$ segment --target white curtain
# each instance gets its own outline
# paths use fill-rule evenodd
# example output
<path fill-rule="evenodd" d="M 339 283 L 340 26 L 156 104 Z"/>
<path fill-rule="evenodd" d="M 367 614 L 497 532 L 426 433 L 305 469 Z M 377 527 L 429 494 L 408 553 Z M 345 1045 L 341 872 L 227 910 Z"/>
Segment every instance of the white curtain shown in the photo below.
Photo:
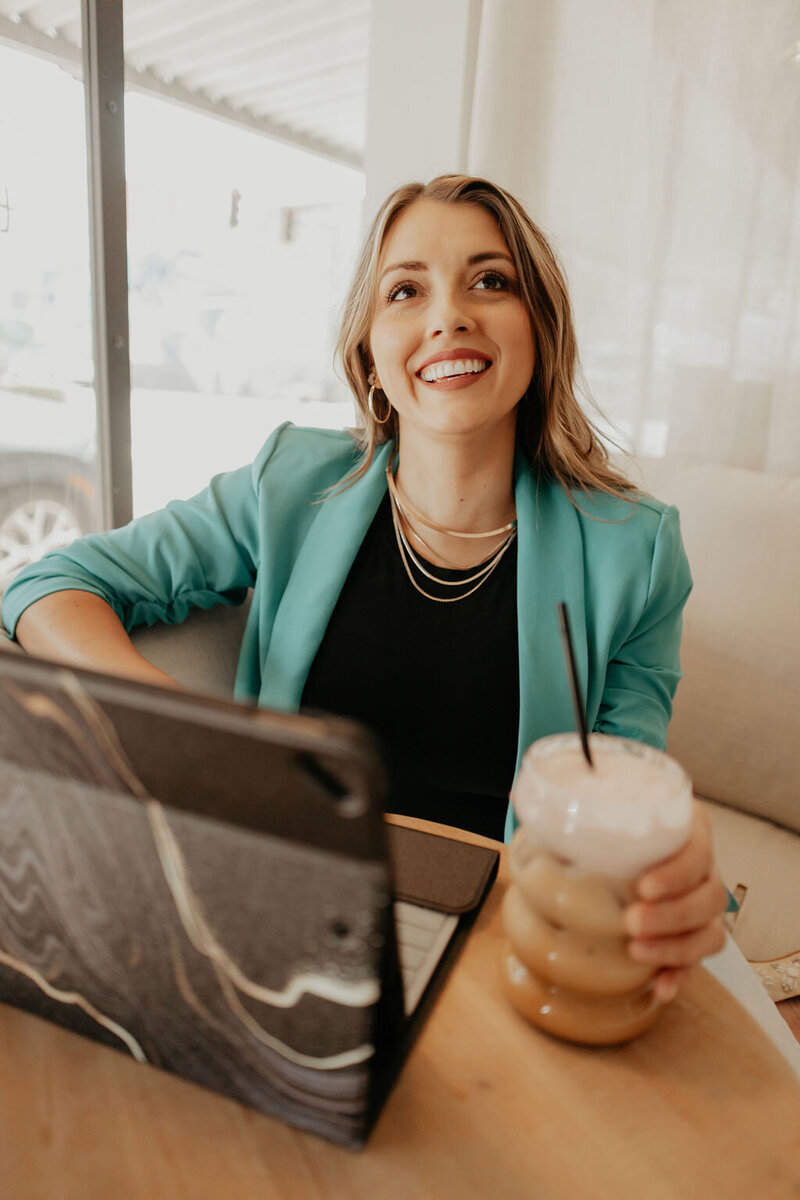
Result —
<path fill-rule="evenodd" d="M 494 179 L 517 194 L 554 243 L 569 277 L 585 374 L 594 398 L 630 447 L 641 454 L 675 454 L 791 475 L 800 474 L 800 0 L 483 0 L 469 147 L 468 171 Z"/>

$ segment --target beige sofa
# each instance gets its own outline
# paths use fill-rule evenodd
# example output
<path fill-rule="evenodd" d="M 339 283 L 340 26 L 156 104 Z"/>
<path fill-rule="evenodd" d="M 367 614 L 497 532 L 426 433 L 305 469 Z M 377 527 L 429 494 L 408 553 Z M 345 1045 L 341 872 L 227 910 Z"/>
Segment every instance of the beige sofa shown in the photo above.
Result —
<path fill-rule="evenodd" d="M 746 470 L 684 460 L 651 460 L 640 461 L 641 476 L 651 493 L 678 506 L 695 585 L 686 609 L 682 650 L 683 680 L 679 686 L 667 749 L 686 766 L 712 818 L 717 857 L 726 886 L 743 898 L 731 934 L 775 1001 L 800 995 L 800 479 L 784 479 Z"/>
<path fill-rule="evenodd" d="M 800 994 L 800 480 L 785 480 L 743 470 L 679 460 L 642 460 L 638 467 L 643 482 L 652 493 L 678 506 L 696 585 L 686 610 L 683 652 L 684 679 L 678 693 L 668 748 L 691 773 L 697 795 L 704 799 L 713 820 L 717 856 L 725 883 L 744 898 L 731 933 L 775 1001 Z M 180 628 L 157 627 L 136 632 L 139 650 L 189 688 L 223 694 L 231 691 L 245 611 L 222 607 L 194 615 Z"/>

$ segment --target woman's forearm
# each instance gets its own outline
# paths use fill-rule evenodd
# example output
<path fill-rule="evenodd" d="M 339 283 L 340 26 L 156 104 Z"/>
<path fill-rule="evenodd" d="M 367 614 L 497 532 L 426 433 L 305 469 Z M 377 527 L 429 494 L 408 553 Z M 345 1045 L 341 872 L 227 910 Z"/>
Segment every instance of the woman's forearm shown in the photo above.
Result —
<path fill-rule="evenodd" d="M 97 595 L 82 590 L 65 590 L 48 595 L 30 605 L 20 616 L 16 629 L 17 641 L 31 654 L 88 669 L 167 686 L 177 687 L 175 680 L 149 662 L 136 650 L 114 610 Z"/>

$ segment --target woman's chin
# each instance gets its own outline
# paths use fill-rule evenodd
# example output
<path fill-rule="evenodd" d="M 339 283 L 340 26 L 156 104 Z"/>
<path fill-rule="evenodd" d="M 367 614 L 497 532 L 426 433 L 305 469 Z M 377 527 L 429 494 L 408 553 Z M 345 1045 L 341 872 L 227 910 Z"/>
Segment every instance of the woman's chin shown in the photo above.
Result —
<path fill-rule="evenodd" d="M 440 438 L 468 438 L 472 436 L 490 436 L 506 429 L 513 430 L 516 425 L 515 409 L 498 417 L 496 413 L 465 406 L 437 406 L 434 412 L 418 410 L 413 417 L 400 418 L 399 425 L 401 439 L 404 429 L 411 431 L 411 427 L 419 434 Z"/>

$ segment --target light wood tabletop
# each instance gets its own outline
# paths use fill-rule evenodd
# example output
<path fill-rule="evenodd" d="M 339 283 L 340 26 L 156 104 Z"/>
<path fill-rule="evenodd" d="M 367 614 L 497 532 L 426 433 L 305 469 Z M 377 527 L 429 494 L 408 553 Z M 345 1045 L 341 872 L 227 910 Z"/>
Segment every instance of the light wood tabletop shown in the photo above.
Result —
<path fill-rule="evenodd" d="M 502 936 L 500 903 L 507 878 L 504 861 L 497 882 L 428 1023 L 405 1066 L 364 1151 L 347 1151 L 19 1011 L 0 1005 L 0 1197 L 4 1200 L 334 1200 L 599 1200 L 790 1199 L 800 1197 L 800 1087 L 784 1060 L 726 990 L 699 967 L 653 1029 L 633 1044 L 611 1049 L 587 1049 L 558 1042 L 530 1027 L 509 1007 L 501 992 L 498 966 Z"/>

